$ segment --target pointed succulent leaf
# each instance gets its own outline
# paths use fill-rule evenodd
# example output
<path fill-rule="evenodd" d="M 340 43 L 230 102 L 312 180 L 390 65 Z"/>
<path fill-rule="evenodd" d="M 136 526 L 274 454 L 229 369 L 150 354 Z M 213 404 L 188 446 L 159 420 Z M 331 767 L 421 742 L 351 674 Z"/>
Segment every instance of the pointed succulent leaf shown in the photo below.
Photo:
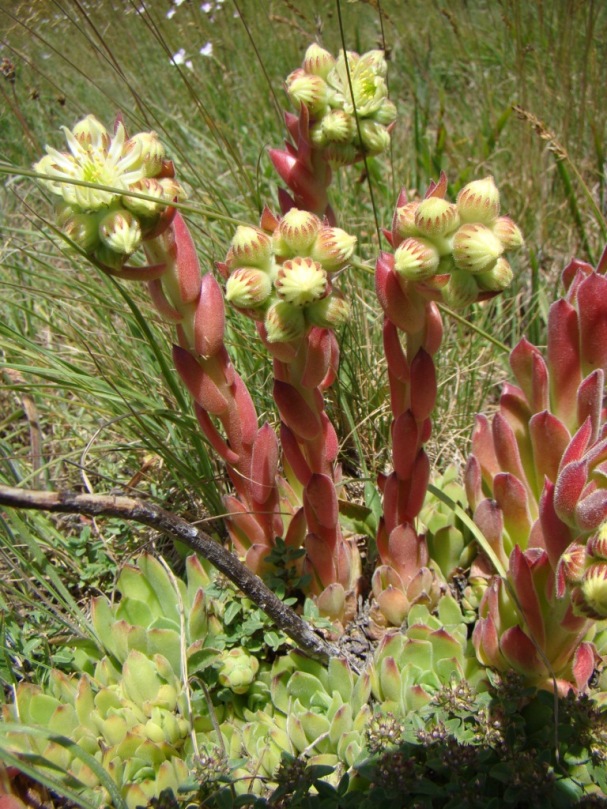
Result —
<path fill-rule="evenodd" d="M 185 593 L 185 584 L 179 579 L 173 577 L 158 559 L 150 554 L 143 554 L 138 561 L 138 565 L 151 588 L 158 602 L 162 616 L 172 619 L 179 623 L 179 609 L 178 605 Z"/>
<path fill-rule="evenodd" d="M 480 414 L 475 417 L 475 424 L 472 436 L 472 452 L 476 459 L 480 467 L 483 479 L 487 485 L 491 486 L 494 476 L 502 470 L 496 455 L 495 447 L 490 423 L 486 416 Z"/>
<path fill-rule="evenodd" d="M 152 702 L 157 695 L 161 684 L 156 667 L 152 661 L 142 653 L 133 649 L 129 654 L 123 666 L 123 677 L 122 684 L 126 695 L 141 707 L 144 702 Z"/>
<path fill-rule="evenodd" d="M 543 647 L 546 639 L 546 630 L 544 618 L 534 579 L 534 566 L 539 562 L 531 557 L 531 552 L 523 553 L 519 547 L 515 546 L 510 558 L 509 574 L 519 602 L 522 608 L 524 619 L 536 643 Z M 544 553 L 546 564 L 548 559 L 547 555 Z"/>
<path fill-rule="evenodd" d="M 577 311 L 568 301 L 561 299 L 550 306 L 548 325 L 547 358 L 550 376 L 551 400 L 552 410 L 558 418 L 562 420 L 567 427 L 571 431 L 575 424 L 577 405 L 577 390 L 582 378 L 581 362 L 579 349 L 580 339 Z"/>
<path fill-rule="evenodd" d="M 411 364 L 411 410 L 414 417 L 419 423 L 430 416 L 435 406 L 437 389 L 435 365 L 430 355 L 421 348 L 416 354 Z"/>
<path fill-rule="evenodd" d="M 293 711 L 289 711 L 287 715 L 287 725 L 286 727 L 289 738 L 292 744 L 298 753 L 303 752 L 308 746 L 308 740 L 303 728 L 301 720 Z"/>
<path fill-rule="evenodd" d="M 322 685 L 318 679 L 311 674 L 300 671 L 295 671 L 289 680 L 287 687 L 287 692 L 289 696 L 297 699 L 304 705 L 309 706 L 312 702 L 315 695 L 320 691 L 324 691 Z"/>
<path fill-rule="evenodd" d="M 500 648 L 505 658 L 515 671 L 530 677 L 545 676 L 546 669 L 535 645 L 518 625 L 506 630 L 502 635 L 500 641 Z"/>
<path fill-rule="evenodd" d="M 568 430 L 557 417 L 546 410 L 534 415 L 529 422 L 529 429 L 533 451 L 536 473 L 535 485 L 539 491 L 545 476 L 555 483 L 560 462 L 564 452 L 571 439 Z"/>
<path fill-rule="evenodd" d="M 303 440 L 310 441 L 317 437 L 320 432 L 321 426 L 316 414 L 310 407 L 301 394 L 291 384 L 275 379 L 274 386 L 274 397 L 282 419 L 290 430 Z"/>
<path fill-rule="evenodd" d="M 604 381 L 604 370 L 600 368 L 594 371 L 583 380 L 578 389 L 577 396 L 577 417 L 578 423 L 582 424 L 588 419 L 592 425 L 591 442 L 596 441 L 601 425 L 601 418 L 603 403 Z"/>
<path fill-rule="evenodd" d="M 596 660 L 596 652 L 593 644 L 586 642 L 582 642 L 577 648 L 574 655 L 572 669 L 577 688 L 581 691 L 585 689 L 595 668 Z"/>
<path fill-rule="evenodd" d="M 546 480 L 540 500 L 540 518 L 543 540 L 552 565 L 556 568 L 559 558 L 574 538 L 574 534 L 567 524 L 557 515 L 555 504 L 555 485 Z"/>
<path fill-rule="evenodd" d="M 575 509 L 575 523 L 578 528 L 585 532 L 595 531 L 607 518 L 607 490 L 603 489 L 598 489 L 579 499 Z"/>
<path fill-rule="evenodd" d="M 607 372 L 607 277 L 593 272 L 581 282 L 577 291 L 577 306 L 579 314 L 580 342 L 581 361 L 584 376 L 597 368 Z"/>
<path fill-rule="evenodd" d="M 575 512 L 577 504 L 588 481 L 588 466 L 585 459 L 568 463 L 560 471 L 556 483 L 554 497 L 554 505 L 556 513 L 561 520 L 572 527 L 575 527 Z"/>
<path fill-rule="evenodd" d="M 336 691 L 340 694 L 344 702 L 349 702 L 352 698 L 352 692 L 354 684 L 354 676 L 346 660 L 342 658 L 333 657 L 329 662 L 328 669 L 328 691 L 331 695 Z"/>
<path fill-rule="evenodd" d="M 379 683 L 382 697 L 382 701 L 387 700 L 398 702 L 400 701 L 402 683 L 399 669 L 393 657 L 384 657 L 381 661 L 379 669 Z"/>
<path fill-rule="evenodd" d="M 494 479 L 494 497 L 503 514 L 504 526 L 512 543 L 525 548 L 528 542 L 532 521 L 529 509 L 530 504 L 526 488 L 514 475 L 507 473 L 500 473 Z"/>
<path fill-rule="evenodd" d="M 533 412 L 537 412 L 547 409 L 549 405 L 548 396 L 548 370 L 540 351 L 524 337 L 510 353 L 510 364 L 517 381 L 524 393 L 525 397 Z"/>
<path fill-rule="evenodd" d="M 194 345 L 197 353 L 204 357 L 211 357 L 218 353 L 224 342 L 225 324 L 225 310 L 222 291 L 217 281 L 209 272 L 202 277 L 200 294 L 194 320 Z"/>
<path fill-rule="evenodd" d="M 253 451 L 251 465 L 251 492 L 254 499 L 261 504 L 266 503 L 276 487 L 276 478 L 278 466 L 278 442 L 274 431 L 269 424 L 265 423 L 259 430 L 253 446 Z"/>

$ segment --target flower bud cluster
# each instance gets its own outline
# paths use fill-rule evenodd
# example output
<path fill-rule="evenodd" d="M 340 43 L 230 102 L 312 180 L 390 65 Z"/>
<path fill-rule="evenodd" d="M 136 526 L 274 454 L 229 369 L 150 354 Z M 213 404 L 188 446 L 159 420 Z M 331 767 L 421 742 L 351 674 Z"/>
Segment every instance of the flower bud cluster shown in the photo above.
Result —
<path fill-rule="evenodd" d="M 387 150 L 390 143 L 389 129 L 396 117 L 396 106 L 388 98 L 386 79 L 387 65 L 382 51 L 374 50 L 361 55 L 353 52 L 341 53 L 337 59 L 317 44 L 312 44 L 306 51 L 302 67 L 292 72 L 286 80 L 286 88 L 291 101 L 297 106 L 305 105 L 310 116 L 310 134 L 313 145 L 324 152 L 325 158 L 334 165 L 346 165 L 355 162 L 364 154 L 375 155 Z"/>
<path fill-rule="evenodd" d="M 394 236 L 397 246 L 394 258 L 394 269 L 404 290 L 411 282 L 427 281 L 435 276 L 448 275 L 448 280 L 442 291 L 445 302 L 454 308 L 461 308 L 475 301 L 481 293 L 499 292 L 508 287 L 514 275 L 504 253 L 522 247 L 523 240 L 520 230 L 508 216 L 500 216 L 499 193 L 492 176 L 468 184 L 459 192 L 455 205 L 440 196 L 430 196 L 419 202 L 409 202 L 397 208 L 394 220 Z"/>
<path fill-rule="evenodd" d="M 119 271 L 130 255 L 138 249 L 144 239 L 157 229 L 160 220 L 174 200 L 184 200 L 185 191 L 173 177 L 172 164 L 165 160 L 165 150 L 155 132 L 141 132 L 128 139 L 124 125 L 118 121 L 113 137 L 94 116 L 90 115 L 77 123 L 72 130 L 63 127 L 69 152 L 60 152 L 47 145 L 46 155 L 33 166 L 36 171 L 51 178 L 42 181 L 51 192 L 62 198 L 59 207 L 59 224 L 66 236 L 79 248 L 107 267 Z M 75 184 L 71 181 L 92 183 L 112 187 L 115 191 Z M 130 196 L 128 192 L 147 195 L 148 199 Z"/>
<path fill-rule="evenodd" d="M 578 615 L 597 620 L 607 619 L 607 521 L 600 526 L 597 532 L 590 537 L 585 544 L 574 542 L 565 551 L 560 558 L 556 577 L 563 579 L 571 589 L 571 596 L 574 612 Z"/>
<path fill-rule="evenodd" d="M 227 276 L 226 299 L 235 307 L 256 320 L 263 321 L 269 342 L 287 342 L 303 336 L 311 326 L 334 329 L 343 324 L 349 316 L 349 305 L 332 283 L 333 274 L 345 267 L 353 254 L 357 239 L 339 228 L 329 226 L 312 213 L 292 208 L 278 221 L 273 222 L 274 229 L 271 233 L 252 227 L 239 226 L 231 243 L 225 263 L 221 266 Z"/>

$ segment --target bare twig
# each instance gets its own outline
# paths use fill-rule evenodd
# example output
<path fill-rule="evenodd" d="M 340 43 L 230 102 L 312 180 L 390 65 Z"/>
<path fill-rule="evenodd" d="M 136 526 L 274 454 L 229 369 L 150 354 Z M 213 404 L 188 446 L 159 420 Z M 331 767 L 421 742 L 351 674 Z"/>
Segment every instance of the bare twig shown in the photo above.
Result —
<path fill-rule="evenodd" d="M 0 485 L 0 505 L 53 512 L 76 513 L 94 517 L 102 516 L 115 517 L 144 524 L 172 535 L 209 561 L 238 587 L 259 607 L 308 655 L 323 662 L 340 655 L 340 651 L 316 634 L 291 608 L 287 606 L 256 576 L 233 555 L 203 531 L 179 517 L 152 504 L 124 496 L 79 494 L 72 492 L 58 492 L 22 489 Z"/>

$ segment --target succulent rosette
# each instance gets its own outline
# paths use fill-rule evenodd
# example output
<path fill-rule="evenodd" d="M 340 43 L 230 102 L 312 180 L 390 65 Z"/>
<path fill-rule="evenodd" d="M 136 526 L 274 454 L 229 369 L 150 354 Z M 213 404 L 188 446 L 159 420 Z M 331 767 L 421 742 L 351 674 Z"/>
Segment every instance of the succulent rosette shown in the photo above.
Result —
<path fill-rule="evenodd" d="M 396 106 L 389 100 L 386 81 L 387 65 L 382 51 L 374 50 L 361 55 L 354 52 L 341 52 L 337 59 L 317 44 L 312 44 L 306 52 L 302 67 L 294 71 L 286 79 L 286 90 L 295 107 L 305 106 L 309 115 L 309 133 L 312 147 L 322 151 L 331 165 L 347 165 L 360 160 L 363 154 L 374 155 L 386 151 L 390 143 L 390 129 L 396 117 Z"/>
<path fill-rule="evenodd" d="M 582 689 L 593 670 L 594 659 L 584 639 L 592 640 L 593 622 L 607 617 L 607 549 L 606 544 L 607 492 L 604 473 L 606 450 L 604 378 L 607 367 L 604 328 L 607 293 L 607 258 L 605 254 L 597 269 L 574 260 L 563 274 L 567 294 L 551 306 L 548 318 L 548 337 L 545 355 L 524 338 L 512 351 L 510 362 L 517 384 L 505 384 L 498 411 L 491 421 L 478 415 L 472 442 L 472 454 L 466 467 L 466 491 L 476 520 L 496 558 L 508 571 L 509 590 L 503 584 L 493 584 L 484 598 L 475 640 L 481 658 L 503 668 L 502 656 L 511 661 L 528 656 L 530 668 L 514 666 L 535 681 L 543 675 L 547 687 L 551 687 L 547 673 Z M 503 604 L 516 592 L 518 619 L 504 618 Z"/>
<path fill-rule="evenodd" d="M 226 278 L 226 298 L 233 306 L 264 325 L 264 335 L 270 343 L 290 342 L 304 336 L 312 326 L 334 329 L 343 324 L 349 316 L 349 305 L 333 283 L 333 276 L 346 266 L 354 251 L 357 239 L 339 228 L 330 226 L 312 213 L 292 208 L 279 220 L 267 212 L 263 215 L 261 228 L 240 226 L 232 240 L 225 262 L 219 263 L 219 268 Z"/>
<path fill-rule="evenodd" d="M 173 164 L 165 159 L 165 149 L 155 132 L 142 132 L 128 138 L 123 122 L 117 121 L 113 135 L 92 115 L 88 115 L 71 129 L 63 128 L 69 152 L 61 152 L 47 145 L 45 156 L 34 165 L 35 170 L 46 177 L 40 181 L 55 195 L 62 198 L 58 206 L 58 222 L 63 232 L 74 244 L 110 271 L 120 271 L 128 259 L 141 245 L 143 241 L 156 235 L 171 222 L 171 202 L 185 198 L 184 188 L 174 179 Z M 82 186 L 79 181 L 109 187 L 113 191 L 93 186 Z M 129 192 L 141 194 L 149 198 L 133 197 Z"/>

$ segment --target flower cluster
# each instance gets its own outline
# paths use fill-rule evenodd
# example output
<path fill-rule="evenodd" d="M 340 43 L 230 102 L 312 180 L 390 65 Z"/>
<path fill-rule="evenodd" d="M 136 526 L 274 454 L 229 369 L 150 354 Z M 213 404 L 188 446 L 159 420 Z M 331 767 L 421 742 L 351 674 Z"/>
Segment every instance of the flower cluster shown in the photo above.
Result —
<path fill-rule="evenodd" d="M 333 275 L 346 266 L 354 251 L 356 239 L 341 229 L 329 226 L 312 213 L 292 208 L 279 221 L 266 211 L 262 220 L 262 229 L 240 226 L 231 243 L 226 260 L 218 266 L 226 278 L 226 299 L 234 306 L 258 321 L 263 321 L 269 343 L 287 342 L 303 337 L 310 327 L 335 328 L 343 324 L 349 316 L 349 305 L 332 283 Z"/>
<path fill-rule="evenodd" d="M 317 44 L 313 44 L 307 49 L 302 66 L 287 77 L 286 88 L 291 101 L 297 106 L 306 105 L 310 118 L 310 138 L 314 147 L 322 149 L 327 160 L 334 165 L 346 165 L 356 162 L 363 153 L 374 155 L 386 150 L 390 143 L 390 128 L 396 117 L 396 106 L 388 98 L 386 79 L 387 65 L 382 51 L 374 50 L 361 55 L 353 52 L 341 53 L 337 59 Z"/>
<path fill-rule="evenodd" d="M 185 199 L 185 191 L 175 179 L 172 164 L 165 159 L 165 150 L 155 132 L 142 132 L 128 138 L 123 123 L 117 122 L 113 137 L 94 116 L 89 115 L 75 125 L 72 131 L 63 126 L 69 152 L 60 152 L 50 146 L 46 147 L 47 154 L 34 165 L 34 170 L 48 177 L 43 182 L 51 192 L 61 197 L 58 219 L 63 232 L 79 248 L 111 270 L 120 270 L 145 239 L 156 235 L 170 220 L 171 201 Z M 116 189 L 114 191 L 76 184 L 80 182 L 92 183 Z M 131 196 L 128 192 L 145 195 L 149 198 Z"/>
<path fill-rule="evenodd" d="M 403 288 L 414 282 L 424 282 L 437 277 L 447 282 L 442 288 L 442 296 L 445 302 L 455 308 L 461 308 L 477 300 L 482 293 L 495 293 L 505 290 L 512 281 L 513 272 L 503 253 L 521 248 L 523 241 L 519 228 L 508 216 L 500 216 L 499 191 L 490 175 L 483 179 L 469 183 L 459 193 L 455 204 L 448 202 L 437 190 L 422 201 L 409 202 L 397 207 L 393 224 L 393 232 L 398 242 L 394 258 L 394 269 Z"/>

